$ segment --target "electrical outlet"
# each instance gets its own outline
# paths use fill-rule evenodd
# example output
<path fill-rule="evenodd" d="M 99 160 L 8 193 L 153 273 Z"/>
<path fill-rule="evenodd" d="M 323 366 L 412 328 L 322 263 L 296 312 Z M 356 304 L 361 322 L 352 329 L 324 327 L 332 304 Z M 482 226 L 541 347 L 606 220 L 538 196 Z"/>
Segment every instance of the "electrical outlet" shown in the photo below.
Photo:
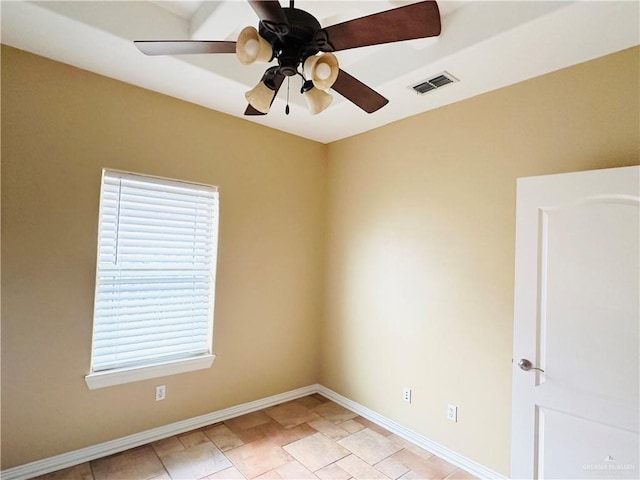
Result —
<path fill-rule="evenodd" d="M 449 420 L 457 423 L 457 411 L 458 407 L 454 405 L 449 404 L 447 410 L 447 419 Z"/>
<path fill-rule="evenodd" d="M 403 400 L 408 403 L 411 403 L 411 388 L 405 387 L 403 390 Z"/>
<path fill-rule="evenodd" d="M 166 397 L 166 385 L 158 385 L 160 386 L 156 386 L 156 401 L 160 401 L 165 399 Z"/>

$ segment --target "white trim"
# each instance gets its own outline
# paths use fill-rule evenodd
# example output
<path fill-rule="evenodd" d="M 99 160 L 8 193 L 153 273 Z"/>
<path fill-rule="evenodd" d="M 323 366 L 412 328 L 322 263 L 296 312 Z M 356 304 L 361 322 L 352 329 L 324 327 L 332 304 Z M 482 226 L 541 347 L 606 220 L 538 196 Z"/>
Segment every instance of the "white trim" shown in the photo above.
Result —
<path fill-rule="evenodd" d="M 139 181 L 141 177 L 145 177 L 145 179 L 151 182 L 162 184 L 169 184 L 183 188 L 186 186 L 190 188 L 197 188 L 201 190 L 208 191 L 218 192 L 218 186 L 184 180 L 152 175 L 136 173 L 128 171 L 108 168 L 103 168 L 103 175 L 106 173 L 116 177 Z"/>
<path fill-rule="evenodd" d="M 121 369 L 92 373 L 85 376 L 85 380 L 90 390 L 116 385 L 128 383 L 198 370 L 210 368 L 216 356 L 209 353 L 195 358 L 182 359 L 173 361 L 139 367 Z"/>
<path fill-rule="evenodd" d="M 480 478 L 505 480 L 508 478 L 413 431 L 319 384 L 316 384 L 290 391 L 185 420 L 81 449 L 47 458 L 1 471 L 0 476 L 3 480 L 21 480 L 56 471 L 127 450 L 175 435 L 216 423 L 315 393 L 319 393 L 329 399 L 376 423 L 399 436 Z"/>
<path fill-rule="evenodd" d="M 47 458 L 1 471 L 0 476 L 3 480 L 18 480 L 27 479 L 73 466 L 140 446 L 175 435 L 216 423 L 315 393 L 319 392 L 319 385 L 312 385 L 298 389 L 246 403 L 207 414 L 167 425 L 66 453 Z"/>
<path fill-rule="evenodd" d="M 399 436 L 436 455 L 446 461 L 458 467 L 479 478 L 488 479 L 507 479 L 509 478 L 484 466 L 468 458 L 433 441 L 428 438 L 409 429 L 384 416 L 321 385 L 318 385 L 318 393 L 367 419 L 372 421 Z"/>

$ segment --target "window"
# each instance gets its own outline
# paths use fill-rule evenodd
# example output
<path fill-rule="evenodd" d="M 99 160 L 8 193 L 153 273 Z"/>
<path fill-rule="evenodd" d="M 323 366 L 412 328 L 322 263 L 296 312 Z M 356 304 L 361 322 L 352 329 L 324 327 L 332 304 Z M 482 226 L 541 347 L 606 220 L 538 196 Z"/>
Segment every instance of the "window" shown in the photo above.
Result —
<path fill-rule="evenodd" d="M 218 226 L 218 193 L 215 187 L 113 171 L 104 170 L 102 178 L 91 373 L 85 378 L 90 389 L 210 367 L 213 360 L 212 337 Z"/>

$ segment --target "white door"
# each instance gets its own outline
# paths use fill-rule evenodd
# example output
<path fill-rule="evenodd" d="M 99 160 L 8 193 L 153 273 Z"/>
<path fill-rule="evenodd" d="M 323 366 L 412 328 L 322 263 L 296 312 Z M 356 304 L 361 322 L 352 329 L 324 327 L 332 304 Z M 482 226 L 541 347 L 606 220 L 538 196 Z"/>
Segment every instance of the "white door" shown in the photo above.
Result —
<path fill-rule="evenodd" d="M 640 479 L 639 438 L 640 310 L 640 167 L 621 168 L 518 179 L 517 195 L 512 434 L 511 478 L 580 479 Z"/>

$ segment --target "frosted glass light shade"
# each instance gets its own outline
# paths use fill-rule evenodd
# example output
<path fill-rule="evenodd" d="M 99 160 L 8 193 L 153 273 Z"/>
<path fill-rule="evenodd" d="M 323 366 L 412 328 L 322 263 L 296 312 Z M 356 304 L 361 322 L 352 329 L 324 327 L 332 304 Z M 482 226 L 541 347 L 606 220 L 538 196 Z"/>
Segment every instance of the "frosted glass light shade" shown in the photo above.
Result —
<path fill-rule="evenodd" d="M 311 114 L 314 115 L 319 113 L 326 109 L 331 103 L 333 96 L 323 91 L 316 88 L 312 88 L 312 89 L 304 93 L 303 96 L 307 102 L 308 108 Z"/>
<path fill-rule="evenodd" d="M 266 40 L 262 38 L 254 27 L 248 26 L 241 31 L 236 43 L 236 55 L 239 61 L 244 65 L 248 65 L 257 62 L 266 63 L 271 60 L 273 53 L 271 45 Z"/>
<path fill-rule="evenodd" d="M 245 97 L 250 105 L 258 111 L 266 114 L 269 110 L 272 102 L 275 95 L 275 91 L 270 89 L 261 81 L 253 89 L 245 93 Z"/>
<path fill-rule="evenodd" d="M 309 78 L 311 79 L 315 87 L 320 90 L 328 90 L 335 82 L 339 73 L 339 67 L 337 58 L 332 53 L 322 53 L 324 54 L 308 57 L 304 63 L 304 69 Z"/>

